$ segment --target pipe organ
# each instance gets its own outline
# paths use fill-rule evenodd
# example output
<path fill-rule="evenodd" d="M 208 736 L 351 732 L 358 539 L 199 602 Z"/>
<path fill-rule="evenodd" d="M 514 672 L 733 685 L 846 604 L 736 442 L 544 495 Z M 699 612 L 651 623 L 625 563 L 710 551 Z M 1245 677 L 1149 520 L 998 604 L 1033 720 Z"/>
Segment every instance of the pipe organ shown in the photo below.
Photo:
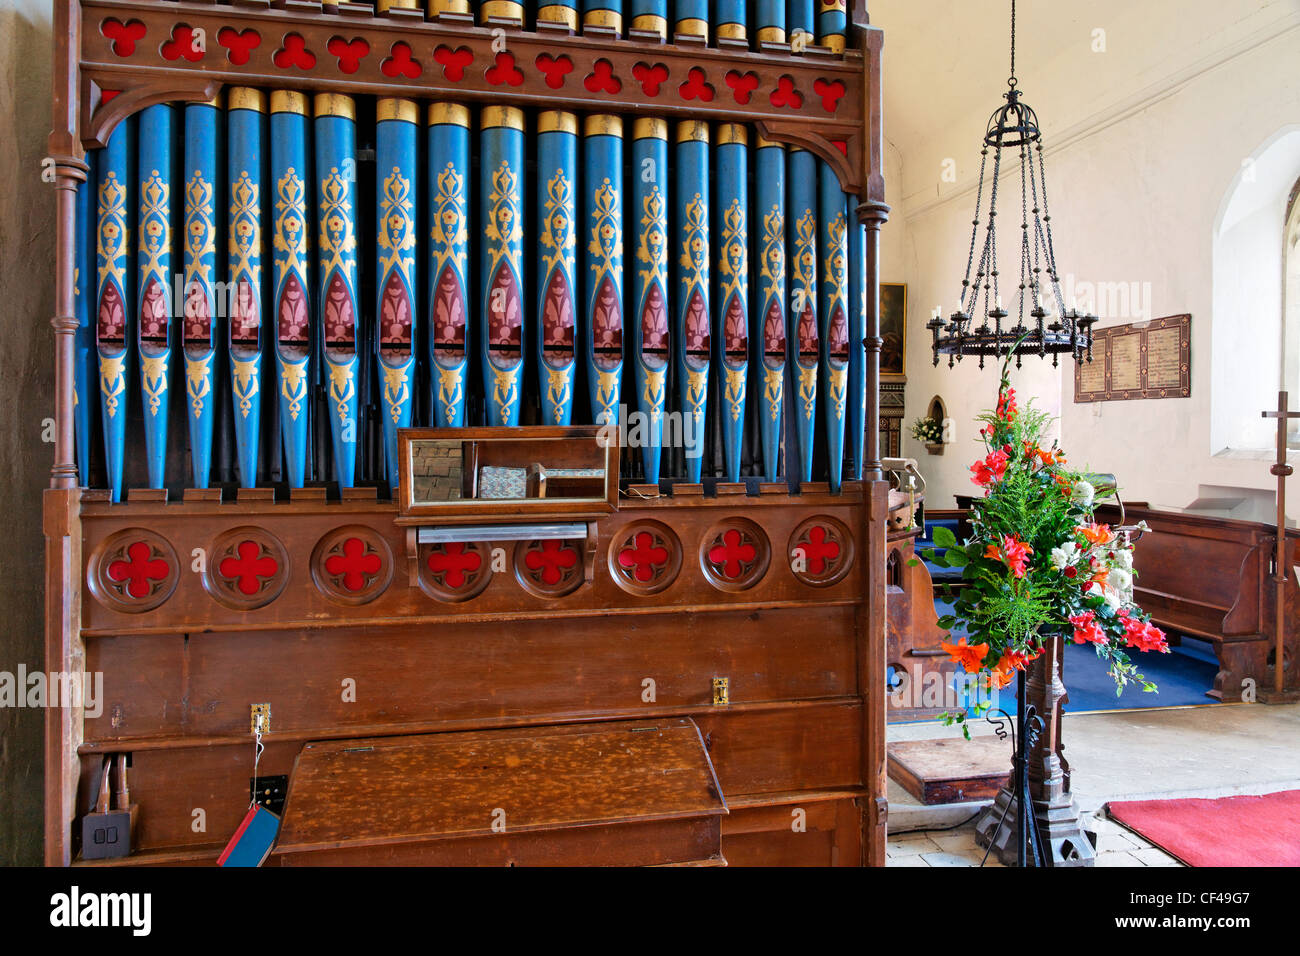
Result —
<path fill-rule="evenodd" d="M 142 827 L 128 861 L 212 862 L 248 801 L 249 705 L 270 703 L 263 772 L 288 778 L 276 862 L 527 862 L 559 845 L 580 863 L 669 817 L 695 821 L 613 862 L 883 862 L 885 493 L 877 442 L 879 228 L 885 219 L 880 146 L 880 33 L 867 25 L 865 2 L 482 2 L 396 0 L 234 4 L 152 0 L 59 0 L 53 153 L 59 177 L 58 440 L 49 496 L 49 668 L 103 670 L 110 713 L 65 712 L 49 728 L 47 859 L 76 862 L 75 826 L 104 755 L 129 753 Z M 573 766 L 586 733 L 621 721 L 658 734 L 641 755 L 648 773 L 683 740 L 707 783 L 689 809 L 656 792 L 617 818 L 580 819 L 503 841 L 477 835 L 458 858 L 430 818 L 378 838 L 362 820 L 329 851 L 310 808 L 329 800 L 312 766 L 324 742 L 365 738 L 442 753 L 465 733 L 526 736 L 541 768 Z M 175 781 L 199 781 L 214 795 L 216 832 L 196 835 L 171 818 L 187 804 Z M 346 676 L 369 684 L 372 702 L 348 709 L 318 690 Z M 787 818 L 809 804 L 816 837 L 796 839 Z"/>

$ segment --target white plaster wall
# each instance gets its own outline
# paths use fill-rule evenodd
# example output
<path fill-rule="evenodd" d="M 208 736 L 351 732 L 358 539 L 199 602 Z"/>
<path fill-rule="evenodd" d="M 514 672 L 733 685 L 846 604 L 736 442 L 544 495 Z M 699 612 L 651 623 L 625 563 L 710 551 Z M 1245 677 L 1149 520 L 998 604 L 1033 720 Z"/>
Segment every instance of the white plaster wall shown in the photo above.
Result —
<path fill-rule="evenodd" d="M 1059 265 L 1067 281 L 1150 283 L 1152 315 L 1193 314 L 1191 399 L 1074 405 L 1072 371 L 1062 375 L 1034 359 L 1015 380 L 1019 393 L 1036 395 L 1043 407 L 1061 412 L 1061 438 L 1074 463 L 1119 475 L 1126 498 L 1181 508 L 1193 502 L 1202 484 L 1267 490 L 1275 486 L 1266 462 L 1213 455 L 1210 436 L 1212 391 L 1210 349 L 1217 320 L 1221 333 L 1233 318 L 1214 313 L 1213 237 L 1225 196 L 1246 158 L 1281 129 L 1300 120 L 1300 30 L 1293 27 L 1246 45 L 1223 61 L 1183 74 L 1167 89 L 1152 87 L 1145 107 L 1112 112 L 1089 127 L 1072 129 L 1065 148 L 1052 149 L 1051 128 L 1080 122 L 1078 116 L 1055 116 L 1052 90 L 1085 77 L 1035 77 L 1034 87 L 1047 92 L 1030 100 L 1046 123 L 1048 173 Z M 973 413 L 991 404 L 997 381 L 994 372 L 933 370 L 924 325 L 936 304 L 952 312 L 964 268 L 974 201 L 973 193 L 961 192 L 935 205 L 916 207 L 900 235 L 910 296 L 907 357 L 909 420 L 937 391 L 957 420 L 956 443 L 943 458 L 927 457 L 922 447 L 905 438 L 905 453 L 919 457 L 927 468 L 933 505 L 951 507 L 951 495 L 972 489 L 966 468 L 975 453 Z M 1235 356 L 1233 378 L 1221 388 L 1249 387 L 1269 397 L 1260 407 L 1272 407 L 1280 377 L 1276 349 L 1270 354 Z M 978 133 L 960 162 L 978 161 Z M 909 155 L 902 155 L 906 180 L 918 178 L 908 171 Z M 1140 317 L 1135 315 L 1101 323 L 1114 324 Z M 991 88 L 989 112 L 999 91 Z"/>

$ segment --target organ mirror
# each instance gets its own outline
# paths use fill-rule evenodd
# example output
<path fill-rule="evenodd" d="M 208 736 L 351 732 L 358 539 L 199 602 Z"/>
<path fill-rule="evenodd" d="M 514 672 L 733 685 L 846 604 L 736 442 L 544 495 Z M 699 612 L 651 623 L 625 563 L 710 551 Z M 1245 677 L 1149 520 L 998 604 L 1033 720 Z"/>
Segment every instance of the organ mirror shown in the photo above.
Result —
<path fill-rule="evenodd" d="M 535 427 L 524 433 L 509 428 L 407 429 L 400 431 L 400 499 L 404 515 L 493 514 L 608 512 L 616 508 L 619 458 L 616 430 L 588 426 L 563 428 Z"/>

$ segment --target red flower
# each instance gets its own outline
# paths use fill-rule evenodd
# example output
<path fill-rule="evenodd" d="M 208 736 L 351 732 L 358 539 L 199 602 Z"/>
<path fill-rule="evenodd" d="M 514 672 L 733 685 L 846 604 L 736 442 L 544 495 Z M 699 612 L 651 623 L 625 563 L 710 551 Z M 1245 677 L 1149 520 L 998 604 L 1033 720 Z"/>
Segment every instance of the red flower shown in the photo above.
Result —
<path fill-rule="evenodd" d="M 1149 622 L 1131 617 L 1126 608 L 1117 613 L 1125 627 L 1126 646 L 1134 647 L 1143 652 L 1156 651 L 1164 653 L 1170 652 L 1164 632 Z"/>
<path fill-rule="evenodd" d="M 1009 459 L 1008 453 L 1003 449 L 990 454 L 982 461 L 976 463 L 969 468 L 973 474 L 972 481 L 978 485 L 985 487 L 1002 478 L 1006 471 Z"/>
<path fill-rule="evenodd" d="M 1096 644 L 1106 643 L 1106 636 L 1100 624 L 1096 621 L 1094 612 L 1090 611 L 1083 614 L 1069 617 L 1069 621 L 1074 627 L 1073 637 L 1076 644 L 1082 644 L 1088 642 Z"/>
<path fill-rule="evenodd" d="M 1023 578 L 1027 572 L 1028 557 L 1033 554 L 1033 549 L 1026 543 L 1017 541 L 1012 536 L 1004 536 L 1001 547 L 995 544 L 988 544 L 984 557 L 1005 563 L 1015 578 Z"/>
<path fill-rule="evenodd" d="M 1004 393 L 1000 393 L 996 411 L 996 416 L 1001 419 L 1009 421 L 1017 414 L 1017 410 L 1015 400 L 1015 389 L 1008 388 Z"/>

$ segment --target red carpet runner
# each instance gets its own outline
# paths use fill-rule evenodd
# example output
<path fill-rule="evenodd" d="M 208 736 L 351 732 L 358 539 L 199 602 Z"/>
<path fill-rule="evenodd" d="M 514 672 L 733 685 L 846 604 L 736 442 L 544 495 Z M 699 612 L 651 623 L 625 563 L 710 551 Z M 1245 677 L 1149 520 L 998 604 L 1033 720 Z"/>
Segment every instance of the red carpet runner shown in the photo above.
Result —
<path fill-rule="evenodd" d="M 1190 866 L 1215 867 L 1300 866 L 1300 791 L 1293 790 L 1260 795 L 1244 795 L 1215 799 L 1183 799 L 1110 802 L 1107 806 L 1110 816 Z"/>

